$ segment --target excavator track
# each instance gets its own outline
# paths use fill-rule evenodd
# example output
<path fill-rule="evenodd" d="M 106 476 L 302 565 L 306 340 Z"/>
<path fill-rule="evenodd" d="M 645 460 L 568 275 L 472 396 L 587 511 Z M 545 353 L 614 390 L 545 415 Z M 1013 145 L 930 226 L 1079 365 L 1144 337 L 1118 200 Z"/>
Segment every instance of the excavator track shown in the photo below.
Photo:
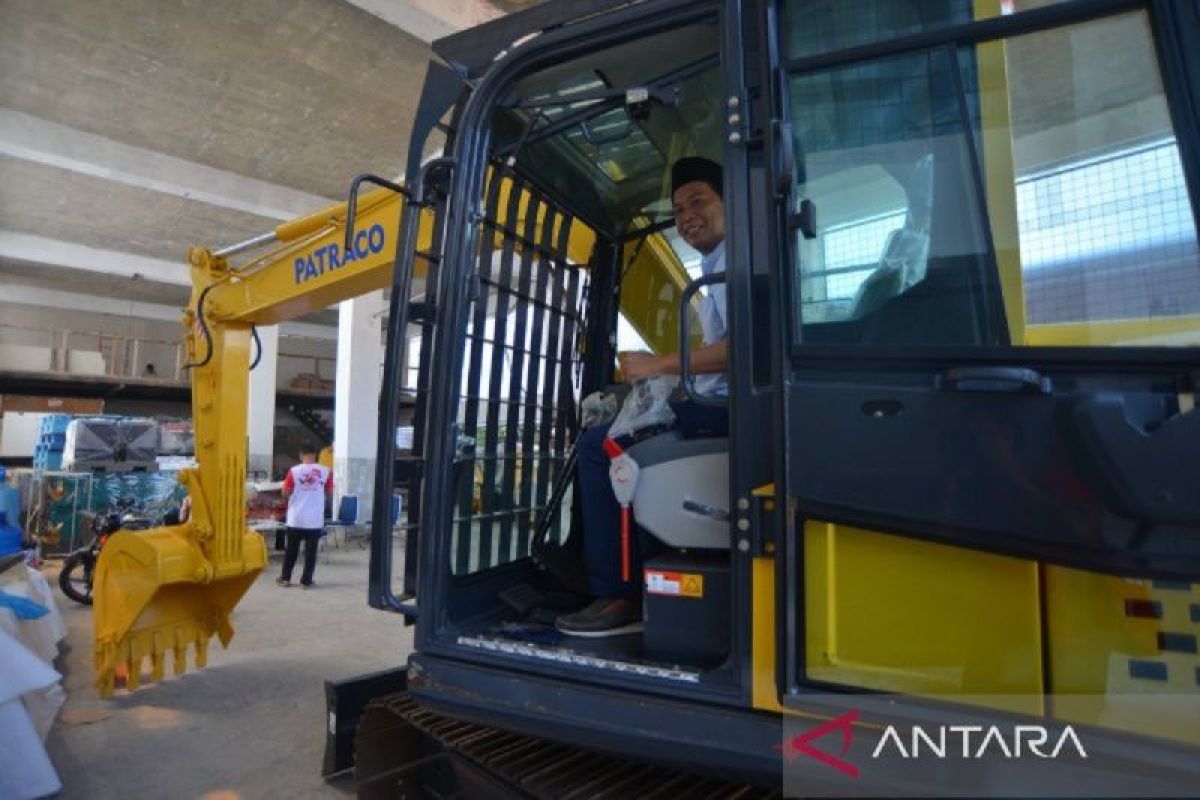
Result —
<path fill-rule="evenodd" d="M 418 705 L 406 692 L 373 699 L 362 712 L 357 733 L 355 773 L 359 797 L 369 800 L 443 798 L 536 798 L 540 800 L 610 800 L 633 797 L 649 800 L 704 798 L 728 800 L 766 800 L 782 797 L 781 791 L 622 758 L 441 716 Z"/>

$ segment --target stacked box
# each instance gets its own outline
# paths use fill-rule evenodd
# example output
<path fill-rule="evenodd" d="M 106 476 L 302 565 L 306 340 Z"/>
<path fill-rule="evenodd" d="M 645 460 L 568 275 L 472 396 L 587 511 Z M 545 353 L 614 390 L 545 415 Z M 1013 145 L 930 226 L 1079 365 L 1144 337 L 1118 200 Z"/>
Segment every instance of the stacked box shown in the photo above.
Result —
<path fill-rule="evenodd" d="M 154 420 L 146 419 L 107 416 L 74 419 L 67 428 L 63 464 L 65 468 L 75 470 L 81 469 L 115 471 L 130 470 L 152 471 L 156 469 L 160 440 L 159 426 Z"/>
<path fill-rule="evenodd" d="M 33 466 L 35 470 L 57 470 L 61 468 L 65 446 L 66 433 L 72 417 L 66 414 L 48 414 L 42 417 L 40 425 L 39 438 L 35 446 L 33 457 Z"/>
<path fill-rule="evenodd" d="M 159 455 L 182 457 L 191 456 L 195 453 L 193 423 L 189 420 L 169 420 L 160 422 L 160 434 L 161 438 Z"/>

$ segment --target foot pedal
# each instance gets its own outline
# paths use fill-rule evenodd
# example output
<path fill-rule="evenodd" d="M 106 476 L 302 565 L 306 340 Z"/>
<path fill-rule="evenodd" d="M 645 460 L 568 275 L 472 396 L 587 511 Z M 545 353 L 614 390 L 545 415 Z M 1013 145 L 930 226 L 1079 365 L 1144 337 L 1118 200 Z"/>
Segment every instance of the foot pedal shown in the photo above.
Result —
<path fill-rule="evenodd" d="M 519 614 L 523 615 L 542 604 L 545 598 L 541 591 L 527 583 L 522 582 L 499 593 L 500 599 Z"/>

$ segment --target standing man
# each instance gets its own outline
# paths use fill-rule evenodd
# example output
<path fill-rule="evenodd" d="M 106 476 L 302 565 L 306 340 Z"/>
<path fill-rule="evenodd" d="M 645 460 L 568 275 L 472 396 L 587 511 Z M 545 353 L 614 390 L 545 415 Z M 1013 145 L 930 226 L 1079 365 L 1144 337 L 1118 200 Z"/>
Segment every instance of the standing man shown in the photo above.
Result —
<path fill-rule="evenodd" d="M 298 556 L 301 541 L 305 546 L 305 561 L 300 584 L 305 589 L 312 587 L 319 539 L 323 533 L 325 498 L 333 493 L 332 470 L 316 462 L 316 448 L 306 445 L 299 450 L 301 463 L 292 467 L 284 479 L 283 494 L 288 501 L 287 518 L 287 546 L 281 575 L 276 584 L 285 587 L 291 586 L 291 575 Z"/>
<path fill-rule="evenodd" d="M 578 442 L 578 488 L 583 511 L 583 554 L 591 592 L 595 600 L 581 611 L 557 618 L 556 625 L 561 632 L 574 636 L 599 637 L 627 634 L 642 631 L 642 560 L 636 540 L 632 543 L 630 581 L 622 580 L 620 541 L 620 510 L 609 479 L 609 459 L 602 446 L 610 426 L 597 426 L 586 431 Z M 705 275 L 725 271 L 723 183 L 722 167 L 709 159 L 686 156 L 673 164 L 671 179 L 673 212 L 677 230 L 685 242 L 702 253 L 702 270 Z M 713 284 L 699 311 L 704 345 L 691 351 L 691 372 L 696 375 L 695 386 L 700 395 L 727 396 L 726 297 L 724 284 Z M 676 416 L 675 427 L 687 437 L 727 435 L 728 415 L 724 408 L 685 402 L 671 404 Z M 679 353 L 656 355 L 645 352 L 619 353 L 621 367 L 627 382 L 657 375 L 679 375 L 681 363 Z"/>

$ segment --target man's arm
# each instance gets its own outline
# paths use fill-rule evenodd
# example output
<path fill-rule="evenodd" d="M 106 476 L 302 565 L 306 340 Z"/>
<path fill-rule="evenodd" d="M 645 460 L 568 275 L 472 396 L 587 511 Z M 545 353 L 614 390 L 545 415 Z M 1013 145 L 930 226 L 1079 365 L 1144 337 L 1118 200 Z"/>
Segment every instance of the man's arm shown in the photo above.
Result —
<path fill-rule="evenodd" d="M 645 352 L 624 352 L 618 356 L 625 379 L 629 381 L 656 375 L 681 375 L 681 361 L 680 354 L 676 353 L 657 355 Z M 691 350 L 691 373 L 696 374 L 707 374 L 724 372 L 728 367 L 727 341 L 723 339 Z"/>
<path fill-rule="evenodd" d="M 285 499 L 290 499 L 294 489 L 294 483 L 292 473 L 290 469 L 286 474 L 283 484 L 282 494 Z"/>

